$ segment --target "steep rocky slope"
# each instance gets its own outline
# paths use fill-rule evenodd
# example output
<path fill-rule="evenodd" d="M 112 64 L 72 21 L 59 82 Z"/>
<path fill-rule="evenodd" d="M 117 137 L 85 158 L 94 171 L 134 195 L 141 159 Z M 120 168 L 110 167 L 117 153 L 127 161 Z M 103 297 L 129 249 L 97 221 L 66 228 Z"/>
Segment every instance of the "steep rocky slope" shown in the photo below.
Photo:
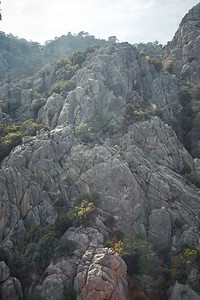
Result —
<path fill-rule="evenodd" d="M 169 67 L 171 71 L 175 74 L 181 79 L 188 83 L 196 84 L 200 83 L 199 73 L 200 69 L 199 63 L 200 55 L 199 47 L 200 41 L 200 4 L 198 4 L 190 10 L 182 20 L 176 33 L 172 41 L 169 46 L 170 47 L 169 51 L 165 60 L 165 65 Z"/>
<path fill-rule="evenodd" d="M 145 237 L 158 251 L 166 251 L 170 257 L 180 252 L 181 246 L 187 244 L 194 251 L 200 251 L 200 189 L 185 178 L 186 169 L 199 175 L 199 159 L 194 160 L 180 142 L 172 128 L 166 124 L 177 119 L 182 108 L 178 96 L 179 80 L 184 61 L 182 53 L 180 68 L 176 67 L 177 76 L 157 71 L 135 48 L 127 43 L 104 46 L 88 55 L 82 66 L 75 74 L 72 79 L 76 87 L 66 97 L 53 93 L 38 113 L 37 120 L 50 128 L 46 133 L 43 129 L 34 137 L 24 137 L 22 144 L 16 147 L 2 162 L 0 173 L 0 236 L 1 246 L 10 258 L 20 251 L 19 241 L 32 226 L 37 225 L 42 228 L 53 224 L 62 211 L 80 208 L 76 200 L 83 195 L 94 195 L 98 200 L 93 218 L 68 229 L 59 236 L 59 242 L 66 243 L 70 240 L 75 242 L 75 249 L 70 257 L 66 255 L 52 256 L 44 272 L 39 272 L 33 263 L 29 275 L 32 280 L 31 284 L 21 288 L 19 280 L 13 277 L 5 263 L 1 262 L 1 276 L 0 292 L 2 297 L 8 297 L 10 291 L 15 299 L 22 299 L 22 288 L 24 295 L 37 295 L 43 299 L 65 299 L 65 291 L 74 285 L 78 300 L 110 299 L 130 299 L 134 296 L 128 290 L 127 271 L 130 277 L 130 265 L 125 263 L 121 257 L 106 247 L 105 240 L 111 236 L 113 249 L 115 250 L 116 235 L 121 233 L 121 239 L 139 235 Z M 41 71 L 38 76 L 20 82 L 17 93 L 20 106 L 18 114 L 33 100 L 30 96 L 35 87 L 43 87 L 47 92 L 55 80 L 55 69 L 51 63 Z M 199 296 L 188 287 L 178 283 L 167 293 L 170 283 L 175 284 L 174 266 L 171 266 L 171 282 L 165 287 L 163 299 L 179 297 L 183 289 L 190 295 Z M 191 280 L 198 281 L 199 275 L 198 267 L 192 262 L 185 280 L 190 276 Z M 160 264 L 161 259 L 151 247 L 151 255 Z M 183 20 L 181 27 L 190 22 L 191 11 Z M 4 86 L 0 91 L 5 98 L 11 97 Z M 148 297 L 155 300 L 162 296 L 150 293 Z M 195 43 L 198 34 L 190 36 L 190 42 Z M 198 13 L 199 5 L 192 10 L 194 17 Z M 180 41 L 175 42 L 177 33 L 174 42 L 174 54 Z M 10 89 L 15 97 L 17 85 Z M 193 77 L 183 79 L 197 83 Z M 30 243 L 26 256 L 34 245 Z M 175 55 L 171 52 L 168 59 Z M 107 221 L 112 220 L 112 227 Z M 148 299 L 143 292 L 143 299 Z M 133 289 L 138 290 L 137 283 Z M 2 114 L 4 123 L 6 117 Z M 177 57 L 173 64 L 177 63 Z"/>

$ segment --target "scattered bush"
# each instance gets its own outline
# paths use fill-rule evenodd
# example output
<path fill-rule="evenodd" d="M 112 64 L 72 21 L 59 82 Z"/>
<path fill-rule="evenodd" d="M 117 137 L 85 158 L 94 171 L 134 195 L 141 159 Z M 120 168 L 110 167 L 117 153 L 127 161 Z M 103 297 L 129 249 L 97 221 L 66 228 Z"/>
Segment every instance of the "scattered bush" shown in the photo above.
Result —
<path fill-rule="evenodd" d="M 2 160 L 5 156 L 9 155 L 10 151 L 15 147 L 20 144 L 21 144 L 23 135 L 27 135 L 32 136 L 36 134 L 36 131 L 38 131 L 42 129 L 42 128 L 47 129 L 47 127 L 46 127 L 41 124 L 36 123 L 31 119 L 26 121 L 20 126 L 16 126 L 12 125 L 10 126 L 0 125 L 0 160 Z"/>
<path fill-rule="evenodd" d="M 47 129 L 48 128 L 44 126 L 44 125 L 36 123 L 33 119 L 29 119 L 31 120 L 28 120 L 22 123 L 21 127 L 20 125 L 20 130 L 23 136 L 35 136 L 37 131 L 39 131 L 43 128 Z"/>
<path fill-rule="evenodd" d="M 74 214 L 79 224 L 85 227 L 90 225 L 94 218 L 96 211 L 96 207 L 98 203 L 98 195 L 94 193 L 95 194 L 84 194 L 80 196 L 76 199 L 76 204 L 74 208 Z"/>
<path fill-rule="evenodd" d="M 22 140 L 22 134 L 19 126 L 10 126 L 0 125 L 0 160 L 2 160 L 5 156 L 9 155 L 10 151 L 15 147 L 20 144 L 21 144 Z"/>
<path fill-rule="evenodd" d="M 193 170 L 188 173 L 184 173 L 184 177 L 190 182 L 195 185 L 199 188 L 200 188 L 200 178 L 198 174 L 194 171 Z"/>
<path fill-rule="evenodd" d="M 82 142 L 90 142 L 94 139 L 92 139 L 92 135 L 90 133 L 90 127 L 88 123 L 87 124 L 85 123 L 80 123 L 77 127 L 76 125 L 75 132 L 78 138 L 80 138 Z"/>
<path fill-rule="evenodd" d="M 67 288 L 64 292 L 64 294 L 65 300 L 76 300 L 76 294 L 74 289 L 72 288 L 74 287 L 71 287 Z"/>
<path fill-rule="evenodd" d="M 34 92 L 32 104 L 31 102 L 31 109 L 33 112 L 35 117 L 37 117 L 38 112 L 40 108 L 44 106 L 47 100 L 43 95 L 37 92 Z"/>
<path fill-rule="evenodd" d="M 183 105 L 184 107 L 190 104 L 191 102 L 191 98 L 192 100 L 191 94 L 188 88 L 181 88 L 179 91 L 179 100 L 182 106 Z"/>
<path fill-rule="evenodd" d="M 168 61 L 165 66 L 165 69 L 169 74 L 173 74 L 173 62 L 172 61 Z"/>
<path fill-rule="evenodd" d="M 51 259 L 55 257 L 68 256 L 72 255 L 75 248 L 75 245 L 73 241 L 59 241 L 60 233 L 56 231 L 54 225 L 51 225 L 46 228 L 43 228 L 38 225 L 34 225 L 28 230 L 18 243 L 18 247 L 19 253 L 13 257 L 9 265 L 11 272 L 12 276 L 16 276 L 21 282 L 23 287 L 30 286 L 33 279 L 30 276 L 32 270 L 36 270 L 40 273 L 42 273 L 48 265 Z"/>
<path fill-rule="evenodd" d="M 109 215 L 105 220 L 104 222 L 105 226 L 111 229 L 112 229 L 115 223 L 115 218 L 111 215 Z"/>
<path fill-rule="evenodd" d="M 81 225 L 85 227 L 89 226 L 95 214 L 96 209 L 94 203 L 90 202 L 87 200 L 83 200 L 80 205 L 75 206 L 74 210 L 75 214 L 76 217 L 78 221 Z"/>
<path fill-rule="evenodd" d="M 25 299 L 26 300 L 42 300 L 42 299 L 39 295 L 35 294 L 31 294 L 33 295 L 26 296 Z"/>
<path fill-rule="evenodd" d="M 6 264 L 8 261 L 8 256 L 4 249 L 1 247 L 0 250 L 0 261 L 4 261 Z"/>
<path fill-rule="evenodd" d="M 53 94 L 54 92 L 61 95 L 62 97 L 66 97 L 68 93 L 69 92 L 75 89 L 76 86 L 74 82 L 70 80 L 64 81 L 60 81 L 62 80 L 58 81 L 57 81 L 50 90 L 49 95 Z"/>
<path fill-rule="evenodd" d="M 163 67 L 162 61 L 159 59 L 155 58 L 151 58 L 148 56 L 146 57 L 150 64 L 152 64 L 157 72 L 160 73 L 162 71 Z"/>
<path fill-rule="evenodd" d="M 54 227 L 55 225 L 55 230 L 60 233 L 60 237 L 61 236 L 67 231 L 68 227 L 69 229 L 72 225 L 73 227 L 73 215 L 72 211 L 66 211 L 68 212 L 63 212 L 59 214 L 58 215 L 55 221 Z"/>

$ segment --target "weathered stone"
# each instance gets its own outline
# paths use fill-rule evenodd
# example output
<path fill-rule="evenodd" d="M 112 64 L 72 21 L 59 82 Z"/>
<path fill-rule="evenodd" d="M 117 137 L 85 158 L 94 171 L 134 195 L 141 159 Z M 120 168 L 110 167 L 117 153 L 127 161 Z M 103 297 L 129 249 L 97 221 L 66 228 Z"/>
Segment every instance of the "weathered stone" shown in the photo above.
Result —
<path fill-rule="evenodd" d="M 63 101 L 60 95 L 54 93 L 54 94 L 49 97 L 46 103 L 40 110 L 38 113 L 38 115 L 37 122 L 45 125 L 52 129 L 56 127 L 58 119 L 63 103 Z"/>
<path fill-rule="evenodd" d="M 102 234 L 95 229 L 93 228 L 88 227 L 86 228 L 82 228 L 78 227 L 78 228 L 71 227 L 71 228 L 67 230 L 63 236 L 61 237 L 61 241 L 65 241 L 70 240 L 74 241 L 76 245 L 76 248 L 79 254 L 79 257 L 82 257 L 86 250 L 91 249 L 95 249 L 101 245 L 103 245 L 103 243 L 104 239 Z"/>
<path fill-rule="evenodd" d="M 58 299 L 60 300 L 64 300 L 64 296 L 63 293 L 64 289 L 63 282 L 60 277 L 59 275 L 55 274 L 52 275 L 47 277 L 44 281 L 42 287 L 42 299 L 47 300 L 47 299 L 52 300 Z"/>
<path fill-rule="evenodd" d="M 8 267 L 3 260 L 2 262 L 1 260 L 0 265 L 0 282 L 2 282 L 8 279 L 10 275 L 10 271 Z"/>
<path fill-rule="evenodd" d="M 189 287 L 188 285 L 180 284 L 177 281 L 175 285 L 175 286 L 169 289 L 168 296 L 169 294 L 169 300 L 198 300 L 200 299 L 200 295 L 199 295 L 190 288 Z"/>
<path fill-rule="evenodd" d="M 78 268 L 77 273 L 75 280 L 74 287 L 77 293 L 77 300 L 83 300 L 81 299 L 89 300 L 98 299 L 96 300 L 107 299 L 111 300 L 122 299 L 128 299 L 127 290 L 127 284 L 125 279 L 126 275 L 126 266 L 124 262 L 118 255 L 114 255 L 110 249 L 104 248 L 99 248 L 95 250 L 88 250 L 83 257 L 81 263 Z"/>
<path fill-rule="evenodd" d="M 195 5 L 182 20 L 180 25 L 171 43 L 170 42 L 170 47 L 165 59 L 165 65 L 166 67 L 171 65 L 171 71 L 177 76 L 181 79 L 186 81 L 188 83 L 196 84 L 198 85 L 200 81 L 200 62 L 199 64 L 200 55 L 199 44 L 200 46 L 199 28 L 200 8 L 200 4 Z"/>
<path fill-rule="evenodd" d="M 0 291 L 1 299 L 18 300 L 23 300 L 23 296 L 21 284 L 20 284 L 19 280 L 14 277 L 9 277 L 6 281 L 1 284 L 0 285 Z"/>

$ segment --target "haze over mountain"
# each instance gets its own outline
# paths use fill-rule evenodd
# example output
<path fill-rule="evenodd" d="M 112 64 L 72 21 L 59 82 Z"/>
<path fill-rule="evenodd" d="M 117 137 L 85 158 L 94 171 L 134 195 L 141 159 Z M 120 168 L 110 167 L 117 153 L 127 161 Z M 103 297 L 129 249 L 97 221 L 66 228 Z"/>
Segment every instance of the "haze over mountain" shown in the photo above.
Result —
<path fill-rule="evenodd" d="M 175 32 L 181 19 L 191 7 L 197 4 L 199 0 L 170 0 L 166 1 L 154 0 L 97 0 L 93 1 L 89 0 L 82 2 L 78 0 L 70 1 L 59 0 L 55 2 L 54 0 L 42 1 L 36 0 L 28 2 L 24 0 L 16 1 L 12 0 L 6 1 L 2 0 L 3 20 L 0 25 L 0 30 L 5 32 L 6 34 L 11 33 L 16 36 L 37 42 L 43 43 L 47 40 L 52 40 L 57 36 L 65 35 L 70 31 L 73 33 L 77 33 L 83 30 L 92 34 L 99 38 L 106 39 L 110 36 L 115 35 L 122 42 L 136 43 L 143 42 L 151 42 L 157 40 L 163 44 L 172 39 Z"/>

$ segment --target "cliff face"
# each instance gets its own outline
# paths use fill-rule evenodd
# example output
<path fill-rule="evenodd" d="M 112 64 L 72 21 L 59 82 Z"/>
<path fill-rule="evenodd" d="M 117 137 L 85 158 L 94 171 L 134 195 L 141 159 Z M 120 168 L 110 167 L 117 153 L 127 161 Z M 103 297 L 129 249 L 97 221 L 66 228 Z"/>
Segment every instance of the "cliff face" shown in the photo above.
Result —
<path fill-rule="evenodd" d="M 194 26 L 192 16 L 198 18 L 199 4 L 183 19 L 180 28 L 171 44 L 171 51 L 166 60 L 173 60 L 172 64 L 177 76 L 159 72 L 132 46 L 126 43 L 104 46 L 89 54 L 81 68 L 76 72 L 72 79 L 76 86 L 66 97 L 53 93 L 38 113 L 37 120 L 50 128 L 49 132 L 42 131 L 35 137 L 24 137 L 22 144 L 16 147 L 2 162 L 0 174 L 0 239 L 1 245 L 10 258 L 19 251 L 18 242 L 28 228 L 37 225 L 44 227 L 54 223 L 58 215 L 67 208 L 77 209 L 77 200 L 80 195 L 97 195 L 98 202 L 92 222 L 83 224 L 77 228 L 73 226 L 64 232 L 59 239 L 63 242 L 72 241 L 76 243 L 76 249 L 71 257 L 64 255 L 51 257 L 44 276 L 31 269 L 32 284 L 23 291 L 27 294 L 35 293 L 45 299 L 64 299 L 64 291 L 74 284 L 78 300 L 85 299 L 129 299 L 126 277 L 127 268 L 123 260 L 104 245 L 104 239 L 114 232 L 121 232 L 125 238 L 138 235 L 146 237 L 158 249 L 169 248 L 171 256 L 185 244 L 200 250 L 200 216 L 199 188 L 187 181 L 183 174 L 185 169 L 198 173 L 199 159 L 194 160 L 179 141 L 175 133 L 167 123 L 177 119 L 182 107 L 178 99 L 179 77 L 195 84 L 197 79 L 194 72 L 198 72 L 198 51 L 196 47 L 198 39 L 198 27 Z M 47 92 L 55 80 L 55 66 L 50 64 L 39 73 L 36 77 L 21 81 L 18 86 L 9 87 L 9 93 L 5 86 L 1 88 L 0 92 L 8 100 L 11 94 L 19 98 L 18 114 L 26 107 L 24 117 L 29 115 L 28 108 L 32 100 L 30 96 L 23 98 L 22 95 L 30 95 L 35 88 L 42 87 Z M 10 277 L 9 269 L 2 262 L 2 283 L 0 289 L 1 295 L 7 295 L 8 291 L 7 284 L 12 286 L 15 299 L 22 299 L 20 282 L 15 286 L 16 277 Z M 193 49 L 197 63 L 189 62 L 193 69 L 188 73 L 183 72 L 190 45 Z M 179 292 L 175 286 L 169 297 Z M 112 227 L 107 223 L 108 219 L 113 221 Z M 156 256 L 152 249 L 151 257 Z M 194 273 L 193 264 L 190 271 Z"/>
<path fill-rule="evenodd" d="M 199 51 L 200 40 L 199 36 L 200 32 L 200 4 L 198 4 L 190 10 L 182 20 L 178 29 L 172 41 L 169 46 L 169 50 L 166 56 L 165 61 L 165 65 L 171 65 L 171 71 L 175 74 L 181 79 L 188 83 L 195 84 L 200 84 L 199 72 L 200 70 L 199 62 L 200 56 L 200 49 Z"/>

